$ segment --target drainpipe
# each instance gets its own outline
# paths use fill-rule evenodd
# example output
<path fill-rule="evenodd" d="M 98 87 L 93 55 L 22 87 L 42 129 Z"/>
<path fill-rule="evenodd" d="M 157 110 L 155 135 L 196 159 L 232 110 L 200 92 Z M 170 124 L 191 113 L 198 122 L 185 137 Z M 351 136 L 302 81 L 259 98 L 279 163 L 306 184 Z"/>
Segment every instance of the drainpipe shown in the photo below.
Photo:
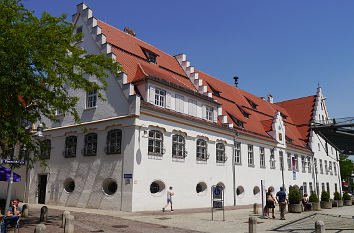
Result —
<path fill-rule="evenodd" d="M 235 140 L 238 138 L 239 134 L 236 130 L 235 132 L 234 145 L 233 151 L 232 164 L 233 180 L 233 203 L 235 207 L 236 205 L 236 178 L 235 161 L 235 145 L 237 141 Z"/>

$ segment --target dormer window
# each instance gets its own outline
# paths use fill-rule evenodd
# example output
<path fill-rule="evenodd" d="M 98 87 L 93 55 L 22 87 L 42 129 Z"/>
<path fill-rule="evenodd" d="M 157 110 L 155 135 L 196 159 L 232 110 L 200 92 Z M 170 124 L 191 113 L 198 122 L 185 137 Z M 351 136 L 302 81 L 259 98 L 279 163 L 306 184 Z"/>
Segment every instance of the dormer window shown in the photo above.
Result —
<path fill-rule="evenodd" d="M 283 138 L 282 133 L 279 133 L 278 135 L 279 141 L 282 141 Z"/>
<path fill-rule="evenodd" d="M 156 64 L 156 60 L 158 55 L 147 49 L 143 48 L 142 49 L 148 61 L 152 63 Z"/>
<path fill-rule="evenodd" d="M 293 140 L 290 138 L 286 136 L 286 141 L 291 144 L 292 142 L 293 144 Z"/>
<path fill-rule="evenodd" d="M 241 121 L 229 113 L 228 112 L 229 117 L 233 120 L 236 125 L 241 128 L 244 128 L 244 122 Z"/>
<path fill-rule="evenodd" d="M 257 111 L 257 107 L 258 105 L 254 103 L 254 102 L 249 99 L 245 97 L 246 99 L 255 111 L 256 109 Z"/>
<path fill-rule="evenodd" d="M 280 113 L 282 118 L 285 119 L 287 119 L 287 116 L 282 113 Z"/>
<path fill-rule="evenodd" d="M 240 111 L 243 115 L 244 117 L 249 118 L 250 114 L 243 110 L 241 107 L 237 106 Z"/>
<path fill-rule="evenodd" d="M 159 89 L 155 89 L 155 105 L 162 107 L 166 106 L 165 105 L 165 103 L 166 91 Z"/>

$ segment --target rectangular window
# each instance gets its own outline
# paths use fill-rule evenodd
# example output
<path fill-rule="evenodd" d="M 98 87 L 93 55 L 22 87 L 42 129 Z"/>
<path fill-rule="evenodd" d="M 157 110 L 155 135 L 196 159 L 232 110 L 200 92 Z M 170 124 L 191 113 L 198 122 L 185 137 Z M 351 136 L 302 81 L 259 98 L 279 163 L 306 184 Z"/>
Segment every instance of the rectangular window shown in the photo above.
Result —
<path fill-rule="evenodd" d="M 260 166 L 261 168 L 265 168 L 265 149 L 262 147 L 260 147 L 259 151 L 260 149 Z"/>
<path fill-rule="evenodd" d="M 308 157 L 307 162 L 308 169 L 308 173 L 311 173 L 312 172 L 311 159 L 312 158 Z"/>
<path fill-rule="evenodd" d="M 316 157 L 315 159 L 314 157 L 314 165 L 315 173 L 318 174 L 317 161 Z"/>
<path fill-rule="evenodd" d="M 325 191 L 325 184 L 323 183 L 321 183 L 322 189 L 322 191 Z"/>
<path fill-rule="evenodd" d="M 158 89 L 155 89 L 155 105 L 162 107 L 165 107 L 166 91 Z"/>
<path fill-rule="evenodd" d="M 337 183 L 335 183 L 335 192 L 339 191 L 338 190 Z"/>
<path fill-rule="evenodd" d="M 234 147 L 235 160 L 235 164 L 241 164 L 241 143 L 239 142 L 235 142 Z"/>
<path fill-rule="evenodd" d="M 324 161 L 325 165 L 325 170 L 327 176 L 329 172 L 328 168 L 327 161 L 327 160 Z"/>
<path fill-rule="evenodd" d="M 330 195 L 330 189 L 329 182 L 326 183 L 327 189 L 327 191 Z"/>
<path fill-rule="evenodd" d="M 206 120 L 211 121 L 213 121 L 213 113 L 214 111 L 213 107 L 209 106 L 206 105 L 205 108 L 206 114 L 205 112 Z"/>
<path fill-rule="evenodd" d="M 337 167 L 335 162 L 333 162 L 334 167 L 333 165 L 334 169 L 334 173 L 337 177 Z"/>
<path fill-rule="evenodd" d="M 192 99 L 189 99 L 188 108 L 188 114 L 192 116 L 197 116 L 197 101 Z"/>
<path fill-rule="evenodd" d="M 319 160 L 320 168 L 320 174 L 323 174 L 323 166 L 322 159 Z"/>
<path fill-rule="evenodd" d="M 97 90 L 93 90 L 95 91 L 89 92 L 87 94 L 87 100 L 86 107 L 88 108 L 92 108 L 96 107 L 97 103 Z"/>
<path fill-rule="evenodd" d="M 316 186 L 316 190 L 317 194 L 321 193 L 319 191 L 319 183 L 317 181 Z"/>
<path fill-rule="evenodd" d="M 304 156 L 301 156 L 302 166 L 302 172 L 305 173 L 306 171 L 306 160 Z"/>
<path fill-rule="evenodd" d="M 253 145 L 248 145 L 248 165 L 250 166 L 254 166 L 254 156 L 253 149 Z"/>
<path fill-rule="evenodd" d="M 307 193 L 307 183 L 305 182 L 303 182 L 303 192 L 304 194 Z"/>
<path fill-rule="evenodd" d="M 299 166 L 298 155 L 295 154 L 295 170 L 298 171 L 299 171 Z"/>
<path fill-rule="evenodd" d="M 310 195 L 313 190 L 312 182 L 309 182 L 309 187 Z"/>
<path fill-rule="evenodd" d="M 280 170 L 283 170 L 284 168 L 284 164 L 283 151 L 279 151 L 279 156 Z"/>
<path fill-rule="evenodd" d="M 330 162 L 329 160 L 329 169 L 330 175 L 333 175 L 332 164 L 331 160 Z"/>
<path fill-rule="evenodd" d="M 288 170 L 291 171 L 292 169 L 292 164 L 291 153 L 287 153 L 287 158 Z"/>
<path fill-rule="evenodd" d="M 275 169 L 275 162 L 274 149 L 270 149 L 270 155 L 271 153 L 270 158 L 270 167 L 271 169 Z"/>
<path fill-rule="evenodd" d="M 175 107 L 176 111 L 179 112 L 184 113 L 184 96 L 183 96 L 176 94 L 175 97 L 176 102 Z"/>

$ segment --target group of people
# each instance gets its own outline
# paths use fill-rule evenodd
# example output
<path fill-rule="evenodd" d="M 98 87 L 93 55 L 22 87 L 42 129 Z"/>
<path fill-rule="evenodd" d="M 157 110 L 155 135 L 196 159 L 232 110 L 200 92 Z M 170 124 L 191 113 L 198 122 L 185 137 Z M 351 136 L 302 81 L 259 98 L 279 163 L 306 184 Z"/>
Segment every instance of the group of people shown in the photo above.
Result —
<path fill-rule="evenodd" d="M 275 208 L 275 204 L 276 200 L 279 204 L 280 212 L 280 218 L 281 220 L 285 220 L 285 213 L 286 205 L 288 201 L 286 193 L 283 187 L 280 187 L 280 192 L 279 190 L 276 194 L 276 198 L 274 198 L 273 193 L 272 195 L 273 189 L 272 187 L 269 187 L 266 193 L 266 201 L 265 212 L 268 219 L 270 218 L 269 214 L 271 209 L 272 211 L 272 218 L 275 218 L 274 210 Z"/>
<path fill-rule="evenodd" d="M 3 217 L 0 212 L 0 217 L 4 218 L 3 219 L 1 222 L 1 233 L 5 233 L 7 224 L 8 225 L 14 226 L 16 225 L 18 220 L 21 215 L 22 211 L 22 208 L 18 206 L 19 202 L 19 200 L 18 199 L 14 199 L 11 206 L 5 211 L 5 215 Z"/>

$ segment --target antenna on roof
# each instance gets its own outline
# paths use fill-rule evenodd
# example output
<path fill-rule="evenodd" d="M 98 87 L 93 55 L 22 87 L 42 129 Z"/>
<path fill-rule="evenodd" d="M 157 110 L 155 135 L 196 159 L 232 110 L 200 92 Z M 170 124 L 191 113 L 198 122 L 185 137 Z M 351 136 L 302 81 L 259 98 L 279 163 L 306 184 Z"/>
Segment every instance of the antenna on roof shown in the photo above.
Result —
<path fill-rule="evenodd" d="M 127 27 L 125 27 L 124 29 L 124 33 L 125 32 L 130 35 L 134 37 L 136 36 L 136 33 L 131 29 Z"/>
<path fill-rule="evenodd" d="M 320 88 L 320 83 L 318 81 L 318 88 Z"/>
<path fill-rule="evenodd" d="M 239 77 L 238 76 L 234 76 L 233 78 L 235 83 L 235 86 L 238 87 L 238 81 Z"/>

